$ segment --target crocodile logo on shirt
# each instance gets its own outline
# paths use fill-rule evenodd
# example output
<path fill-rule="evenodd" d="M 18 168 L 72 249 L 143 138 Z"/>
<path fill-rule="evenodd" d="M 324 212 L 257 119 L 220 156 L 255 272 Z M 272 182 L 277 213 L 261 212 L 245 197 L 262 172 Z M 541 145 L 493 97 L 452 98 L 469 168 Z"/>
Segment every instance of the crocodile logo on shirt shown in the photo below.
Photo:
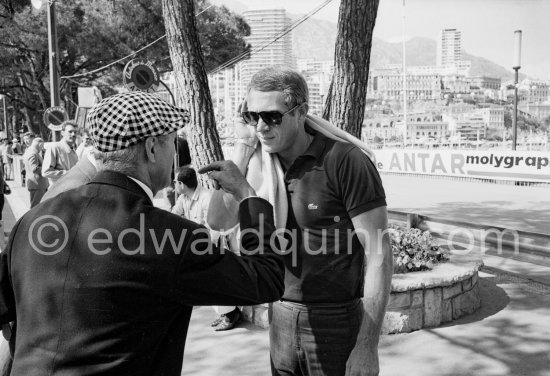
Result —
<path fill-rule="evenodd" d="M 315 203 L 311 203 L 308 205 L 308 209 L 310 210 L 314 210 L 318 209 L 318 205 L 314 204 Z"/>

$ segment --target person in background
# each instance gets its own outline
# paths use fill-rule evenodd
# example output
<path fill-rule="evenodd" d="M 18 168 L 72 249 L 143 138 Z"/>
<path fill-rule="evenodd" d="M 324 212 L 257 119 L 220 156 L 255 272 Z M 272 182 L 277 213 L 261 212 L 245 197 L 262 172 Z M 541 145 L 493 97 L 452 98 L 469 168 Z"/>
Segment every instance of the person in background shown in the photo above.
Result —
<path fill-rule="evenodd" d="M 206 218 L 210 201 L 212 196 L 212 192 L 199 185 L 196 173 L 194 169 L 188 166 L 178 168 L 174 182 L 175 191 L 179 196 L 172 210 L 173 213 L 201 224 L 206 224 Z M 229 330 L 235 327 L 242 318 L 241 310 L 237 307 L 233 306 L 215 306 L 214 308 L 220 316 L 215 320 L 211 324 L 215 331 Z M 221 235 L 216 231 L 210 231 L 212 241 L 217 242 Z"/>
<path fill-rule="evenodd" d="M 32 132 L 26 132 L 23 136 L 23 141 L 22 145 L 23 149 L 23 153 L 26 149 L 26 148 L 30 147 L 31 143 L 35 136 Z"/>
<path fill-rule="evenodd" d="M 178 167 L 182 167 L 191 164 L 191 158 L 189 146 L 187 138 L 186 130 L 183 128 L 177 131 L 177 143 L 178 163 Z"/>
<path fill-rule="evenodd" d="M 212 196 L 212 192 L 205 188 L 199 185 L 195 169 L 188 166 L 184 166 L 177 169 L 176 178 L 174 181 L 175 191 L 179 196 L 171 212 L 200 224 L 205 224 L 210 200 Z"/>
<path fill-rule="evenodd" d="M 48 180 L 42 176 L 42 169 L 43 159 L 42 155 L 44 150 L 44 141 L 40 138 L 34 138 L 32 142 L 23 155 L 23 160 L 25 165 L 26 177 L 26 186 L 30 195 L 31 208 L 37 205 L 41 200 L 48 188 Z"/>
<path fill-rule="evenodd" d="M 4 185 L 6 184 L 4 180 L 4 174 L 3 169 L 0 169 L 0 221 L 4 220 L 3 219 L 3 210 L 5 202 L 4 191 Z M 4 231 L 3 224 L 0 227 L 3 232 Z"/>
<path fill-rule="evenodd" d="M 49 181 L 50 185 L 52 185 L 61 177 L 65 174 L 78 162 L 78 158 L 74 149 L 75 147 L 77 124 L 72 121 L 66 121 L 61 125 L 62 133 L 61 131 L 62 139 L 59 141 L 54 143 L 47 148 L 45 152 L 42 169 L 42 176 L 46 177 Z"/>
<path fill-rule="evenodd" d="M 13 153 L 11 143 L 8 138 L 3 139 L 3 143 L 0 147 L 0 151 L 2 156 L 2 160 L 4 169 L 4 180 L 12 180 L 13 160 L 12 162 L 13 157 Z"/>
<path fill-rule="evenodd" d="M 186 131 L 183 127 L 177 131 L 177 151 L 176 149 L 178 163 L 177 167 L 189 166 L 191 163 L 191 158 L 190 151 L 187 139 Z M 165 206 L 168 208 L 173 208 L 176 202 L 175 195 L 175 186 L 169 186 L 164 190 Z M 172 175 L 172 180 L 175 180 L 175 171 Z"/>
<path fill-rule="evenodd" d="M 88 131 L 84 131 L 83 133 L 82 140 L 80 144 L 76 150 L 77 155 L 79 161 L 93 149 L 92 141 Z"/>
<path fill-rule="evenodd" d="M 19 143 L 19 139 L 16 137 L 14 137 L 12 141 L 12 148 L 13 154 L 23 155 L 23 150 L 22 145 Z"/>
<path fill-rule="evenodd" d="M 71 189 L 77 188 L 90 182 L 97 173 L 99 168 L 98 164 L 95 160 L 93 151 L 84 154 L 84 158 L 80 159 L 77 164 L 51 186 L 47 190 L 41 201 L 44 201 L 56 196 L 61 193 Z"/>

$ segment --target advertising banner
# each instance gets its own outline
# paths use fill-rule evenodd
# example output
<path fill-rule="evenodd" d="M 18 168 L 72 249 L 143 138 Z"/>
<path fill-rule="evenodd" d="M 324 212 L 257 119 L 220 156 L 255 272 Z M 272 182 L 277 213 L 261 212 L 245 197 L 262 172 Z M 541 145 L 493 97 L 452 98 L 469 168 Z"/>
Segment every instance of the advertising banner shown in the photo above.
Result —
<path fill-rule="evenodd" d="M 460 150 L 384 149 L 382 150 L 374 150 L 377 161 L 377 168 L 382 172 L 388 172 L 418 174 L 478 178 L 521 181 L 544 182 L 550 183 L 550 153 L 538 151 L 524 151 Z"/>

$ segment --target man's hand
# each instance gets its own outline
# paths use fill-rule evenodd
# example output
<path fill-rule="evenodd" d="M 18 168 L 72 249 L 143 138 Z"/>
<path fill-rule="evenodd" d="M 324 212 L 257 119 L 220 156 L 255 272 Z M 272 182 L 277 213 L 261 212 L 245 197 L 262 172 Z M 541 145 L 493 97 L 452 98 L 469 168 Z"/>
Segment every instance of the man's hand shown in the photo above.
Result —
<path fill-rule="evenodd" d="M 379 376 L 379 364 L 378 351 L 377 347 L 370 346 L 366 347 L 357 344 L 349 356 L 346 366 L 346 376 Z"/>
<path fill-rule="evenodd" d="M 216 189 L 221 189 L 233 195 L 237 201 L 239 201 L 250 196 L 255 196 L 256 194 L 254 190 L 247 181 L 233 161 L 216 161 L 198 170 L 199 174 L 208 173 L 208 176 L 214 181 Z"/>
<path fill-rule="evenodd" d="M 234 127 L 237 140 L 240 142 L 252 147 L 255 147 L 257 140 L 255 127 L 249 125 L 245 123 L 244 119 L 242 118 L 241 113 L 248 110 L 246 101 L 243 101 L 239 106 L 237 110 L 238 115 L 235 119 L 234 123 Z"/>

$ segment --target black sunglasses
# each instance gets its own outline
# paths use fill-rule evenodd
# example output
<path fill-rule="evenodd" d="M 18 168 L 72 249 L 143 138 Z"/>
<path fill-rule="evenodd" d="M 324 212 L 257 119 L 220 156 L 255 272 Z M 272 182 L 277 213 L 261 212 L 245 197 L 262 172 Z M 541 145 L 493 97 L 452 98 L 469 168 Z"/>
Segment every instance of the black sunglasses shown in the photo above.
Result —
<path fill-rule="evenodd" d="M 249 125 L 253 126 L 257 126 L 258 122 L 260 118 L 269 126 L 271 127 L 280 125 L 284 116 L 292 111 L 302 104 L 298 104 L 284 113 L 280 113 L 279 111 L 266 111 L 258 112 L 246 111 L 241 113 L 243 120 Z"/>

